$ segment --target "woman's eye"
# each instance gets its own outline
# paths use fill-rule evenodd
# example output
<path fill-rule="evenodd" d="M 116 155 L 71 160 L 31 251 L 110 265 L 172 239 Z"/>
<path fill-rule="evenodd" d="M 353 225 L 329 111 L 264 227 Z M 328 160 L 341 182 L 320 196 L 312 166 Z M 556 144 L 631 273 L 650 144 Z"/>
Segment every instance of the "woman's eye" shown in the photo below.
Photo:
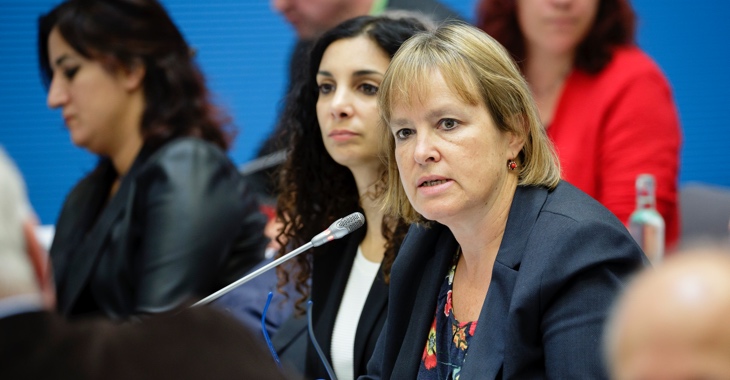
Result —
<path fill-rule="evenodd" d="M 334 87 L 332 84 L 326 83 L 324 84 L 319 85 L 319 92 L 322 94 L 327 94 L 331 93 L 334 89 Z"/>
<path fill-rule="evenodd" d="M 450 130 L 456 128 L 459 124 L 456 120 L 452 119 L 441 119 L 440 124 L 444 130 Z"/>
<path fill-rule="evenodd" d="M 415 132 L 411 129 L 404 128 L 395 132 L 395 137 L 399 140 L 404 140 L 406 139 L 414 133 Z"/>
<path fill-rule="evenodd" d="M 65 77 L 69 80 L 73 79 L 74 77 L 77 73 L 79 69 L 79 68 L 77 65 L 76 67 L 65 69 L 63 71 Z"/>
<path fill-rule="evenodd" d="M 377 86 L 365 83 L 360 86 L 362 92 L 366 94 L 367 95 L 376 95 L 378 91 L 378 87 Z"/>

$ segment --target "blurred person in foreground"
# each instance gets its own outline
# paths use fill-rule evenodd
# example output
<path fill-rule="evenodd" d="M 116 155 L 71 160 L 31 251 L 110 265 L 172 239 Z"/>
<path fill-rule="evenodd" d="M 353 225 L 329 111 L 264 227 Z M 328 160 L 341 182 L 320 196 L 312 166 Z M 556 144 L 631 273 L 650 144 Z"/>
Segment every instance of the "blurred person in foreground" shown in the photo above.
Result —
<path fill-rule="evenodd" d="M 4 152 L 0 148 L 0 378 L 5 380 L 14 379 L 160 379 L 164 378 L 185 379 L 213 378 L 218 379 L 284 379 L 269 354 L 262 349 L 259 342 L 233 320 L 207 308 L 196 308 L 173 315 L 160 315 L 146 319 L 142 322 L 118 325 L 104 319 L 99 319 L 70 322 L 52 311 L 55 301 L 52 278 L 47 256 L 36 240 L 33 231 L 35 222 L 26 194 L 22 178 Z"/>
<path fill-rule="evenodd" d="M 613 380 L 619 380 L 730 380 L 730 325 L 727 320 L 730 315 L 730 249 L 726 247 L 697 247 L 679 251 L 655 269 L 647 269 L 628 286 L 617 304 L 606 330 L 606 353 Z"/>
<path fill-rule="evenodd" d="M 123 321 L 137 315 L 168 311 L 190 299 L 204 296 L 235 280 L 262 259 L 267 241 L 263 233 L 266 220 L 237 170 L 225 153 L 229 140 L 222 115 L 210 101 L 204 78 L 192 56 L 191 49 L 163 7 L 156 0 L 69 0 L 60 4 L 39 19 L 39 58 L 43 78 L 48 86 L 48 106 L 61 109 L 72 143 L 100 157 L 97 167 L 76 185 L 66 199 L 59 217 L 50 253 L 54 268 L 59 312 L 68 316 L 100 314 Z"/>
<path fill-rule="evenodd" d="M 477 25 L 507 48 L 520 67 L 527 80 L 538 107 L 540 119 L 555 147 L 560 160 L 563 178 L 600 202 L 626 224 L 636 205 L 635 180 L 640 173 L 652 174 L 656 180 L 656 208 L 665 220 L 665 247 L 670 248 L 679 240 L 680 220 L 678 201 L 678 183 L 681 136 L 678 114 L 668 81 L 655 62 L 635 45 L 635 15 L 628 0 L 482 0 L 477 11 Z"/>
<path fill-rule="evenodd" d="M 413 223 L 392 266 L 387 320 L 364 379 L 517 379 L 538 378 L 561 379 L 598 379 L 607 377 L 601 359 L 602 327 L 612 301 L 630 276 L 647 262 L 645 257 L 621 222 L 602 205 L 560 178 L 559 167 L 526 82 L 506 50 L 484 32 L 464 24 L 453 24 L 410 38 L 395 55 L 378 92 L 390 186 L 385 195 L 385 208 L 391 213 Z"/>
<path fill-rule="evenodd" d="M 343 238 L 298 256 L 293 265 L 279 267 L 280 286 L 293 282 L 296 292 L 287 296 L 294 298 L 300 312 L 308 299 L 313 300 L 312 313 L 315 335 L 339 379 L 351 379 L 364 374 L 386 316 L 390 269 L 408 227 L 402 219 L 384 216 L 380 201 L 386 190 L 385 167 L 379 157 L 380 137 L 377 93 L 391 59 L 403 42 L 416 33 L 428 28 L 417 19 L 408 17 L 392 18 L 385 16 L 362 16 L 342 23 L 324 34 L 315 44 L 310 57 L 308 78 L 297 98 L 297 106 L 284 116 L 284 121 L 295 127 L 291 136 L 291 151 L 283 167 L 277 216 L 284 224 L 278 239 L 296 247 L 305 243 L 336 220 L 358 210 L 365 215 L 366 225 Z M 306 349 L 305 375 L 317 378 L 328 375 L 311 345 Z M 283 339 L 276 335 L 275 340 L 280 343 Z M 290 248 L 284 244 L 283 254 Z"/>

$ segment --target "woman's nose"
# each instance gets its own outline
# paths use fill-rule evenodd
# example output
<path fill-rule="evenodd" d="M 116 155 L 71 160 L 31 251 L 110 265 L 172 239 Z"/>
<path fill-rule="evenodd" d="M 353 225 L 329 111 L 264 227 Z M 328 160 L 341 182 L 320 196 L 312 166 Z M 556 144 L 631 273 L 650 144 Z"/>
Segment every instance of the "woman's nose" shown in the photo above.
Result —
<path fill-rule="evenodd" d="M 331 111 L 332 115 L 335 119 L 342 119 L 347 118 L 353 115 L 354 111 L 351 94 L 346 90 L 337 89 L 332 99 L 331 107 Z"/>
<path fill-rule="evenodd" d="M 55 78 L 54 77 L 51 81 L 47 97 L 47 104 L 49 108 L 56 108 L 60 107 L 64 105 L 68 102 L 69 97 L 68 93 L 60 81 Z"/>
<path fill-rule="evenodd" d="M 422 165 L 440 160 L 440 154 L 435 140 L 433 135 L 427 132 L 423 132 L 418 134 L 417 134 L 414 154 L 414 158 L 417 163 Z"/>

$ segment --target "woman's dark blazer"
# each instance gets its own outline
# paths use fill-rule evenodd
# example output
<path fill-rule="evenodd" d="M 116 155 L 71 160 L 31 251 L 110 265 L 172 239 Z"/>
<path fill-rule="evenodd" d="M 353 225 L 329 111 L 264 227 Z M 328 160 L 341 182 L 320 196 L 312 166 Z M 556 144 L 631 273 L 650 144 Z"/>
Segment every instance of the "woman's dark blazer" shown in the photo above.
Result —
<path fill-rule="evenodd" d="M 617 218 L 597 202 L 563 180 L 553 192 L 541 187 L 518 187 L 513 200 L 503 238 L 493 269 L 491 282 L 479 317 L 475 335 L 471 341 L 461 373 L 463 379 L 599 379 L 608 378 L 601 359 L 603 325 L 612 303 L 631 275 L 648 263 L 643 253 Z M 437 295 L 457 249 L 457 243 L 447 227 L 434 222 L 430 228 L 415 225 L 411 227 L 392 269 L 388 316 L 365 379 L 415 379 L 436 309 Z"/>
<path fill-rule="evenodd" d="M 116 174 L 108 160 L 102 160 L 96 170 L 80 181 L 67 197 L 56 226 L 56 234 L 50 251 L 58 294 L 58 310 L 65 315 L 73 314 L 82 293 L 89 291 L 99 311 L 113 319 L 125 319 L 133 315 L 163 312 L 176 307 L 192 298 L 202 297 L 233 281 L 262 259 L 267 240 L 262 233 L 266 219 L 245 187 L 241 176 L 223 151 L 214 145 L 196 138 L 188 137 L 174 139 L 155 151 L 144 147 L 122 180 L 116 194 L 107 202 L 107 197 Z"/>
<path fill-rule="evenodd" d="M 315 249 L 311 287 L 312 317 L 316 339 L 324 352 L 328 362 L 332 364 L 331 351 L 331 339 L 335 321 L 357 252 L 358 247 L 367 231 L 365 226 L 345 237 Z M 387 307 L 388 287 L 385 283 L 381 267 L 371 287 L 358 324 L 354 345 L 354 377 L 365 374 L 368 361 L 374 351 L 377 340 L 386 318 Z M 300 366 L 296 358 L 303 356 L 302 347 L 306 347 L 306 359 L 303 370 L 307 378 L 328 378 L 325 367 L 311 344 L 302 340 L 308 340 L 306 330 L 306 318 L 295 318 L 286 322 L 273 338 L 274 345 L 285 360 L 296 367 Z M 371 284 L 362 284 L 363 287 Z"/>

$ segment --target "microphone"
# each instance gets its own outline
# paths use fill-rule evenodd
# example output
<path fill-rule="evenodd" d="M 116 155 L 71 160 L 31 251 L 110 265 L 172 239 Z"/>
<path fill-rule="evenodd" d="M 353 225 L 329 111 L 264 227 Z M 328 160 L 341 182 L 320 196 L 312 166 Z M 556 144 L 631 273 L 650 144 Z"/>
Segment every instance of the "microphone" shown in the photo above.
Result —
<path fill-rule="evenodd" d="M 365 221 L 364 215 L 358 212 L 354 212 L 348 216 L 338 219 L 325 230 L 317 235 L 309 242 L 266 265 L 254 271 L 234 282 L 210 295 L 193 304 L 191 307 L 201 306 L 209 303 L 217 299 L 231 291 L 237 287 L 257 277 L 263 273 L 277 266 L 311 248 L 320 246 L 333 240 L 341 238 L 354 231 L 364 225 Z"/>

